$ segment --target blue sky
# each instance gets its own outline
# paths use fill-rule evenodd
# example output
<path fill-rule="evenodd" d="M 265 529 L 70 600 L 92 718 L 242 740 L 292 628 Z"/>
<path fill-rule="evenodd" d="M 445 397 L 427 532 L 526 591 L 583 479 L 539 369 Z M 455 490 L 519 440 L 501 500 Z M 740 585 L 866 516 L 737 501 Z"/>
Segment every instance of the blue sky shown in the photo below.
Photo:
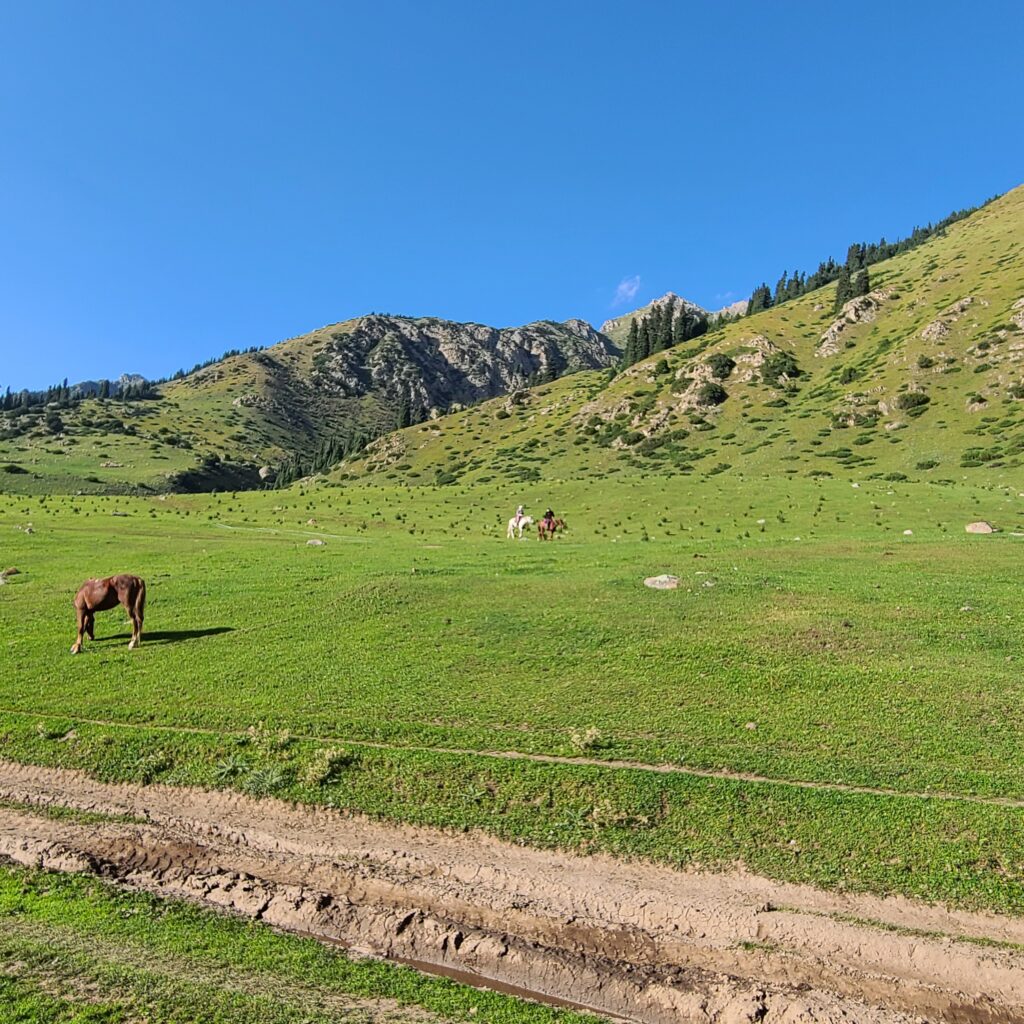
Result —
<path fill-rule="evenodd" d="M 1024 73 L 1018 51 L 1024 19 L 1018 2 L 793 3 L 411 2 L 70 2 L 5 0 L 0 12 L 0 388 L 135 372 L 158 377 L 230 348 L 269 343 L 372 310 L 506 324 L 577 316 L 598 323 L 672 289 L 711 308 L 744 296 L 762 279 L 845 252 L 848 242 L 895 235 L 1024 182 Z"/>

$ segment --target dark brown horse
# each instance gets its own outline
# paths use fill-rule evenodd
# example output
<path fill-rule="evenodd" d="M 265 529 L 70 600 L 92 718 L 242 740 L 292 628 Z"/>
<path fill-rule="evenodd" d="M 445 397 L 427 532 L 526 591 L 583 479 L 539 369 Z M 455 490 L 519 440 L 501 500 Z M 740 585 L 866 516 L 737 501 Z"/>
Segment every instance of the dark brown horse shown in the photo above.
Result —
<path fill-rule="evenodd" d="M 544 540 L 553 539 L 556 532 L 560 530 L 565 532 L 566 526 L 564 519 L 560 518 L 549 519 L 545 518 L 538 521 L 538 540 Z"/>
<path fill-rule="evenodd" d="M 73 655 L 81 652 L 85 633 L 94 641 L 94 616 L 96 612 L 112 609 L 120 603 L 125 609 L 132 623 L 132 634 L 128 647 L 133 650 L 141 643 L 146 594 L 145 581 L 135 575 L 120 574 L 108 578 L 86 580 L 79 589 L 74 599 L 78 628 L 77 640 L 70 650 Z"/>

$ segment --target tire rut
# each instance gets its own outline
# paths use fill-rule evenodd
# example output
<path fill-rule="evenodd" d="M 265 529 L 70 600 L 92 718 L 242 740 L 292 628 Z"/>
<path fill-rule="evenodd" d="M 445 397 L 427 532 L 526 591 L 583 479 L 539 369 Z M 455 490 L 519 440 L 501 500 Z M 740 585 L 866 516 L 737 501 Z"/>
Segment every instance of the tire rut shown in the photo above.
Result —
<path fill-rule="evenodd" d="M 81 773 L 0 762 L 0 798 L 31 807 L 54 805 L 145 820 L 145 825 L 121 821 L 88 824 L 36 815 L 29 808 L 0 808 L 0 854 L 18 863 L 57 870 L 90 872 L 124 884 L 217 907 L 286 929 L 421 967 L 637 1021 L 796 1024 L 803 1021 L 887 1024 L 923 1019 L 969 1024 L 1024 1023 L 1024 950 L 979 945 L 979 941 L 1024 945 L 1024 921 L 920 905 L 907 900 L 834 894 L 739 873 L 708 874 L 523 848 L 484 837 L 385 824 L 323 808 L 303 807 L 226 792 L 98 783 Z"/>

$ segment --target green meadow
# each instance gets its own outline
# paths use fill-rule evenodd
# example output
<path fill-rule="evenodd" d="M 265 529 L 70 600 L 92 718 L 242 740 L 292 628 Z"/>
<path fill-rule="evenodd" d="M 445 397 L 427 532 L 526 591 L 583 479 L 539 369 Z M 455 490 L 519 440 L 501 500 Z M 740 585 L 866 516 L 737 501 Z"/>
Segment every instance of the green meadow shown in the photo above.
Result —
<path fill-rule="evenodd" d="M 288 491 L 151 498 L 8 495 L 0 498 L 0 561 L 21 571 L 0 588 L 0 753 L 7 758 L 82 768 L 103 778 L 221 786 L 350 808 L 387 819 L 482 830 L 517 841 L 712 867 L 741 864 L 774 877 L 1024 913 L 1024 774 L 1017 756 L 1024 724 L 1018 624 L 1024 605 L 1014 564 L 1023 500 L 1008 488 L 914 482 L 715 477 L 699 485 L 627 470 L 616 479 L 501 488 L 317 484 Z M 146 637 L 133 653 L 120 610 L 97 617 L 98 639 L 73 658 L 73 593 L 85 576 L 134 571 L 148 580 Z M 505 522 L 520 499 L 537 512 L 550 501 L 571 529 L 554 543 L 505 540 Z M 651 591 L 642 580 L 664 572 L 680 577 L 678 590 Z M 992 536 L 967 536 L 963 524 L 984 516 L 1001 528 Z"/>

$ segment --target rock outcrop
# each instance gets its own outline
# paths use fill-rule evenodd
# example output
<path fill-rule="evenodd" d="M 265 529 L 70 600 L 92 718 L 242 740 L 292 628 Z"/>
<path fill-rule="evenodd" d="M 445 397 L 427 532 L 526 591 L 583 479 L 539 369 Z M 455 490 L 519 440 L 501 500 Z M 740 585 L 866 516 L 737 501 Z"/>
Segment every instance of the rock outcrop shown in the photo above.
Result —
<path fill-rule="evenodd" d="M 959 320 L 975 300 L 973 296 L 967 296 L 954 303 L 945 310 L 922 330 L 921 335 L 923 340 L 935 342 L 941 341 L 949 335 L 952 325 Z"/>
<path fill-rule="evenodd" d="M 336 333 L 315 358 L 314 386 L 352 398 L 375 394 L 390 403 L 408 402 L 413 412 L 464 406 L 516 390 L 541 375 L 554 377 L 579 370 L 605 368 L 613 365 L 621 354 L 614 344 L 584 321 L 574 319 L 563 323 L 539 322 L 520 327 L 499 329 L 473 323 L 459 323 L 432 318 L 417 319 L 373 314 L 354 321 L 349 331 Z"/>
<path fill-rule="evenodd" d="M 822 335 L 816 348 L 815 355 L 819 357 L 827 357 L 837 354 L 845 345 L 844 335 L 850 327 L 862 323 L 869 323 L 875 320 L 879 310 L 884 302 L 896 296 L 891 290 L 876 290 L 862 296 L 855 297 L 844 304 L 839 315 Z"/>

